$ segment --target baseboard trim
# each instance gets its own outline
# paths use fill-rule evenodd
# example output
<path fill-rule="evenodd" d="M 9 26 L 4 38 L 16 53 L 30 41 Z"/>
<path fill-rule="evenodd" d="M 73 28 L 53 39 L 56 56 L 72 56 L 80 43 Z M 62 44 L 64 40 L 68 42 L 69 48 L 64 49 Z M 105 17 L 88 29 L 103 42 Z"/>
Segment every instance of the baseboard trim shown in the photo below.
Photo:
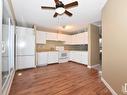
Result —
<path fill-rule="evenodd" d="M 9 80 L 7 86 L 3 92 L 2 91 L 2 95 L 9 95 L 10 89 L 14 78 L 15 72 L 14 70 L 11 75 L 12 75 Z"/>
<path fill-rule="evenodd" d="M 88 65 L 87 64 L 83 64 L 78 62 L 72 61 L 67 61 L 70 62 L 74 63 L 85 66 L 87 67 Z"/>
<path fill-rule="evenodd" d="M 112 87 L 105 81 L 103 77 L 101 77 L 101 80 L 110 91 L 111 91 L 112 95 L 119 95 L 112 89 L 114 88 L 110 88 Z"/>
<path fill-rule="evenodd" d="M 100 66 L 100 64 L 96 64 L 91 66 L 89 65 L 86 67 L 90 69 L 92 68 L 95 68 L 99 66 Z"/>
<path fill-rule="evenodd" d="M 101 65 L 99 64 L 94 64 L 96 65 L 92 65 L 91 68 L 95 68 Z"/>
<path fill-rule="evenodd" d="M 87 67 L 87 68 L 91 69 L 92 68 L 89 64 Z"/>
<path fill-rule="evenodd" d="M 55 63 L 46 64 L 48 65 L 46 66 L 51 65 L 60 64 L 57 62 Z"/>
<path fill-rule="evenodd" d="M 102 71 L 99 71 L 99 74 L 101 78 L 102 76 Z"/>

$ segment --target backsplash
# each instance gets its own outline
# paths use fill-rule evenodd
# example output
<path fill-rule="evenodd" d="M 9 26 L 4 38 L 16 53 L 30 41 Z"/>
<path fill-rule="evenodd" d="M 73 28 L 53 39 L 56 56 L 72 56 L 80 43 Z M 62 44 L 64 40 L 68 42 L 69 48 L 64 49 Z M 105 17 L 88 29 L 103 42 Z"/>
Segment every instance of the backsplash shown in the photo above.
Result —
<path fill-rule="evenodd" d="M 65 50 L 75 50 L 84 51 L 88 51 L 88 45 L 66 45 L 64 46 Z"/>
<path fill-rule="evenodd" d="M 65 50 L 73 50 L 86 51 L 88 50 L 88 45 L 64 45 L 64 42 L 60 41 L 52 41 L 48 40 L 47 39 L 46 44 L 36 44 L 36 51 L 50 50 L 56 50 L 56 46 L 64 46 Z"/>
<path fill-rule="evenodd" d="M 47 39 L 46 44 L 36 44 L 36 49 L 37 51 L 46 50 L 55 50 L 56 46 L 64 46 L 64 42 L 60 41 L 52 41 L 48 40 Z"/>

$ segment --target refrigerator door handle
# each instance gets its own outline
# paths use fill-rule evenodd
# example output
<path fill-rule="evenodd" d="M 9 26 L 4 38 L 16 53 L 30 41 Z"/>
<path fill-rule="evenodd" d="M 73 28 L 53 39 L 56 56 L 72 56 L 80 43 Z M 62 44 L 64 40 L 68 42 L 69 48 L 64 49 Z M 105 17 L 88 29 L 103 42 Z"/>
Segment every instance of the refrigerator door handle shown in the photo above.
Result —
<path fill-rule="evenodd" d="M 2 53 L 5 53 L 6 51 L 5 43 L 6 42 L 2 41 Z"/>

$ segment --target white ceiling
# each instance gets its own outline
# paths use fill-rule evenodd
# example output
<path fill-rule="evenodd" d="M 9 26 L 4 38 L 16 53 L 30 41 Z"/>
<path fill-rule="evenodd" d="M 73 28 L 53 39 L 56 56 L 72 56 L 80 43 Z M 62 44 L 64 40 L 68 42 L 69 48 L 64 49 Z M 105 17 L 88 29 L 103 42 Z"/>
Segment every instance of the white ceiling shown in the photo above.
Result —
<path fill-rule="evenodd" d="M 18 26 L 27 26 L 32 27 L 32 25 L 36 25 L 38 29 L 43 29 L 51 31 L 56 30 L 60 27 L 64 26 L 65 25 L 70 25 L 72 28 L 65 29 L 64 31 L 68 32 L 72 31 L 76 31 L 80 29 L 84 28 L 85 25 L 89 23 L 94 23 L 100 21 L 101 21 L 101 11 L 103 7 L 107 0 L 77 0 L 79 4 L 78 6 L 67 10 L 74 14 L 73 15 L 72 17 L 68 17 L 67 15 L 58 16 L 57 18 L 53 18 L 54 12 L 56 11 L 52 10 L 42 10 L 41 8 L 42 4 L 44 6 L 55 6 L 54 0 L 12 0 L 12 3 L 14 10 Z M 65 4 L 75 1 L 76 0 L 60 0 Z"/>

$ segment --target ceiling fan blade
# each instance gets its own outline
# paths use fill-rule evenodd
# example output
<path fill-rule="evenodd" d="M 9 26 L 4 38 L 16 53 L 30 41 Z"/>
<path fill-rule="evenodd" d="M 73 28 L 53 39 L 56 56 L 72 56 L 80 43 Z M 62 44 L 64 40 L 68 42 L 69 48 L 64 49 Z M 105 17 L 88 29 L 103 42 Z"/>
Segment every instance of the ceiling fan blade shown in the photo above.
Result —
<path fill-rule="evenodd" d="M 52 17 L 57 17 L 58 13 L 55 12 L 54 16 Z"/>
<path fill-rule="evenodd" d="M 73 7 L 78 6 L 78 2 L 76 1 L 65 5 L 64 4 L 64 8 L 69 8 Z"/>
<path fill-rule="evenodd" d="M 59 0 L 54 0 L 56 4 L 57 2 L 58 4 Z"/>
<path fill-rule="evenodd" d="M 42 9 L 55 9 L 55 7 L 51 7 L 45 6 L 41 6 Z"/>
<path fill-rule="evenodd" d="M 69 16 L 72 16 L 72 13 L 68 12 L 70 11 L 65 10 L 65 14 Z"/>

